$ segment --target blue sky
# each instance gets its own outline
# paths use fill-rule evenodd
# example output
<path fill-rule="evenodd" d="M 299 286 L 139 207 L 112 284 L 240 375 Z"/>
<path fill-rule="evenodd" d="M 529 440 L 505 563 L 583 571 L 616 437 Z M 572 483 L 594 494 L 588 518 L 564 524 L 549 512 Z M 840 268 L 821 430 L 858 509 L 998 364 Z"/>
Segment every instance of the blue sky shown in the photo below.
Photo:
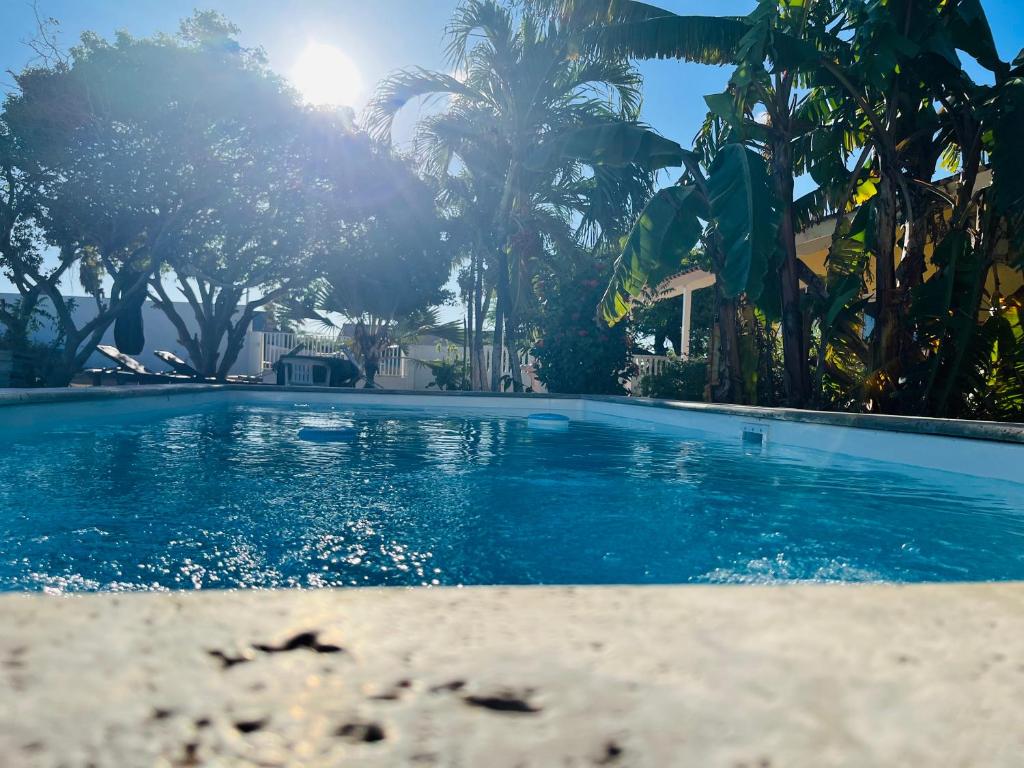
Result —
<path fill-rule="evenodd" d="M 200 0 L 37 0 L 39 13 L 59 19 L 62 44 L 71 46 L 85 29 L 108 37 L 121 28 L 139 36 L 172 31 L 196 6 L 218 10 L 242 28 L 241 40 L 245 46 L 263 46 L 274 69 L 287 76 L 310 41 L 342 49 L 359 69 L 364 86 L 353 106 L 361 108 L 377 80 L 394 69 L 414 65 L 440 69 L 446 67 L 441 53 L 444 28 L 457 0 Z M 706 110 L 701 96 L 723 90 L 729 70 L 671 61 L 642 62 L 640 67 L 645 79 L 644 120 L 661 132 L 686 145 L 696 132 Z M 12 82 L 7 70 L 20 70 L 33 56 L 24 41 L 34 36 L 35 22 L 30 0 L 0 0 L 0 72 L 0 83 L 9 88 Z M 1024 11 L 1019 0 L 983 0 L 1002 56 L 1011 59 L 1024 47 Z M 753 0 L 663 0 L 660 5 L 676 12 L 721 15 L 746 13 L 754 4 Z M 410 107 L 396 128 L 396 138 L 407 137 L 417 109 Z M 0 277 L 0 292 L 10 288 Z"/>

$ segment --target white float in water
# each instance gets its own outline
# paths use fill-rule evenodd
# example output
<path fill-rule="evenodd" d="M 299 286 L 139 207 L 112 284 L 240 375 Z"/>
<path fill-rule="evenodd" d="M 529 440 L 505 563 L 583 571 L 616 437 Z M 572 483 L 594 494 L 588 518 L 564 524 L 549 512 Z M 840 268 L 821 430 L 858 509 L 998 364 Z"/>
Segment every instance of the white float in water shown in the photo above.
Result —
<path fill-rule="evenodd" d="M 548 413 L 539 413 L 535 414 L 530 414 L 527 419 L 529 428 L 553 431 L 564 431 L 568 430 L 570 421 L 569 417 L 560 414 Z"/>
<path fill-rule="evenodd" d="M 303 440 L 314 442 L 336 442 L 348 440 L 355 436 L 357 432 L 355 428 L 347 426 L 340 426 L 336 427 L 304 427 L 299 430 L 298 437 Z"/>

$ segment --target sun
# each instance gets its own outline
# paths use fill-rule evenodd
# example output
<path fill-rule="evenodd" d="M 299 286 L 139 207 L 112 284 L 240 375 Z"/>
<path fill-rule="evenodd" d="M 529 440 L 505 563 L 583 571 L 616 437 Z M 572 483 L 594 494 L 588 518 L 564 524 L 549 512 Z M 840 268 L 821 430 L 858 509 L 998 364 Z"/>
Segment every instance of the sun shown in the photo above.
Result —
<path fill-rule="evenodd" d="M 354 106 L 362 92 L 363 85 L 361 75 L 357 66 L 344 52 L 333 46 L 310 41 L 300 54 L 290 74 L 291 81 L 307 102 L 314 105 L 337 106 Z"/>

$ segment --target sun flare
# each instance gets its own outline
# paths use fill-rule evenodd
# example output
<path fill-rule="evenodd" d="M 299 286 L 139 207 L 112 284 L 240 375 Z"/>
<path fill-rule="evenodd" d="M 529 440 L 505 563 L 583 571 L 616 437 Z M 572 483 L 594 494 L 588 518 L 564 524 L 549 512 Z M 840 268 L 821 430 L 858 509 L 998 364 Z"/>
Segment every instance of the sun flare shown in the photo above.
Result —
<path fill-rule="evenodd" d="M 357 66 L 350 57 L 336 47 L 317 42 L 309 42 L 299 56 L 291 72 L 291 81 L 308 103 L 316 105 L 339 106 L 354 106 L 361 94 L 363 85 L 361 75 Z"/>

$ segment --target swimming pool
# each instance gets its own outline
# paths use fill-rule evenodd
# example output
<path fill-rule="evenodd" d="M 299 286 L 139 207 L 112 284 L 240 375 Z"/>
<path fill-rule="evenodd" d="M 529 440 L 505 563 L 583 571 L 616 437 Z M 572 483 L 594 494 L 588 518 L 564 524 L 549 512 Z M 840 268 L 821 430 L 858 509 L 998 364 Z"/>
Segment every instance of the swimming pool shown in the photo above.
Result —
<path fill-rule="evenodd" d="M 1007 580 L 1024 578 L 1024 484 L 778 444 L 767 425 L 747 424 L 731 437 L 653 417 L 649 408 L 642 419 L 579 409 L 576 401 L 554 402 L 573 418 L 567 430 L 532 429 L 525 416 L 545 407 L 439 403 L 428 408 L 411 399 L 314 397 L 279 392 L 272 398 L 235 396 L 118 412 L 118 403 L 97 404 L 42 427 L 13 426 L 0 450 L 0 590 L 94 591 L 395 585 L 628 584 Z M 335 441 L 302 439 L 301 429 L 341 428 Z M 979 441 L 939 439 L 966 451 Z"/>

